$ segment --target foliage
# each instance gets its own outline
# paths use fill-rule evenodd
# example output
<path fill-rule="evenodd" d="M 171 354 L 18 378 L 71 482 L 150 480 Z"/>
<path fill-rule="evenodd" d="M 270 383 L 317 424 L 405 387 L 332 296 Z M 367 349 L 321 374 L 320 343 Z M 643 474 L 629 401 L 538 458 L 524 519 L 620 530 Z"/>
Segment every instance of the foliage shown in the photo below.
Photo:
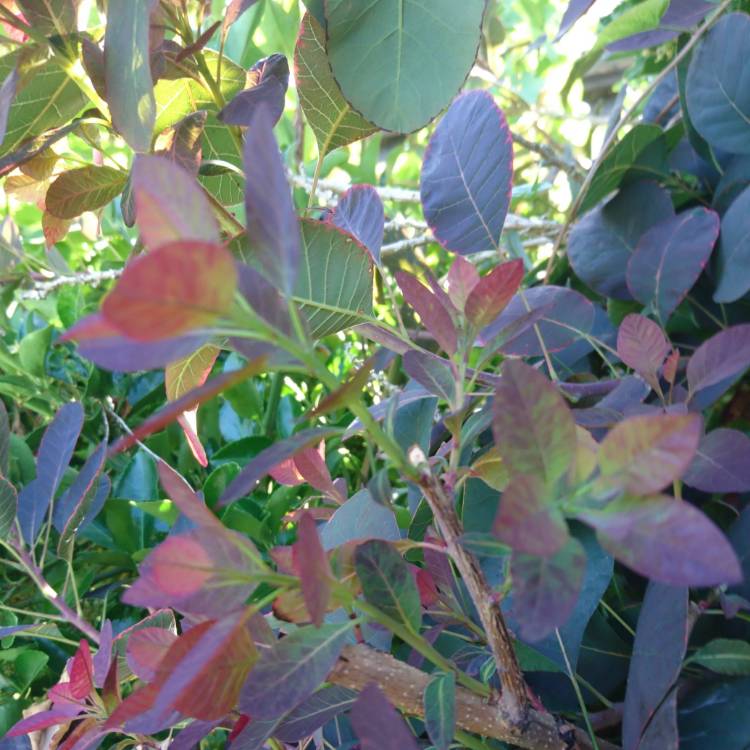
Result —
<path fill-rule="evenodd" d="M 470 747 L 747 747 L 750 739 L 741 707 L 748 692 L 750 593 L 747 581 L 750 473 L 746 371 L 750 368 L 750 102 L 749 7 L 742 1 L 626 0 L 597 20 L 590 0 L 572 0 L 561 21 L 553 3 L 349 0 L 182 0 L 0 0 L 0 169 L 7 209 L 0 228 L 4 336 L 0 344 L 0 557 L 5 573 L 0 621 L 0 748 L 30 747 L 29 736 L 62 750 L 139 746 L 278 748 L 303 743 L 340 748 Z M 616 65 L 620 94 L 603 126 L 590 111 L 586 139 L 574 138 L 567 115 L 581 110 L 597 66 Z M 554 112 L 541 88 L 555 76 Z"/>

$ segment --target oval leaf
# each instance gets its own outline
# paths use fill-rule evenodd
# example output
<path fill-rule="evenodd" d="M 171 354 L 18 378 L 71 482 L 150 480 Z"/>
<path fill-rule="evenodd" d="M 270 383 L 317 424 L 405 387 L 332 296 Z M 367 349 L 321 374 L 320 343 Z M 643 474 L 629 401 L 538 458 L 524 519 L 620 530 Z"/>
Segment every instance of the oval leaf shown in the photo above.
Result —
<path fill-rule="evenodd" d="M 714 301 L 721 303 L 734 302 L 750 290 L 750 186 L 737 196 L 723 217 L 721 223 L 721 235 L 716 260 L 716 288 L 714 292 Z"/>
<path fill-rule="evenodd" d="M 85 211 L 93 211 L 106 205 L 124 190 L 128 175 L 111 167 L 90 165 L 65 172 L 56 178 L 47 191 L 45 201 L 46 211 L 58 219 L 74 219 Z"/>

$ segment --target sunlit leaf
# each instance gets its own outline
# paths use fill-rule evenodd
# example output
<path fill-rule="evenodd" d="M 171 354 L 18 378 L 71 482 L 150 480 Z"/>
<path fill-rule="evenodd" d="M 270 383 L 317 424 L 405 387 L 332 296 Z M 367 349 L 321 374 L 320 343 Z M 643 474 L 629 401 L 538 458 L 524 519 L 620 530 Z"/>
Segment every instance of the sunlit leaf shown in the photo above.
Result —
<path fill-rule="evenodd" d="M 58 176 L 47 190 L 45 202 L 46 210 L 58 219 L 73 219 L 85 211 L 95 210 L 104 206 L 122 192 L 127 180 L 127 174 L 111 167 L 90 165 L 65 172 Z"/>

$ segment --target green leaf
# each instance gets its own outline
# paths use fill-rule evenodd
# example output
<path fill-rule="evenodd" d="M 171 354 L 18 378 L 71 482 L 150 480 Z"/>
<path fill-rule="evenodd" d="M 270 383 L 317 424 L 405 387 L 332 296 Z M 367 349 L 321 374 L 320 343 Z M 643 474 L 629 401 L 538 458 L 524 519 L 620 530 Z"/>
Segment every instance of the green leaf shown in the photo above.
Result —
<path fill-rule="evenodd" d="M 20 341 L 18 354 L 20 362 L 25 371 L 32 376 L 44 377 L 45 373 L 45 357 L 50 346 L 52 329 L 49 326 L 32 332 L 27 335 Z"/>
<path fill-rule="evenodd" d="M 480 39 L 485 0 L 432 0 L 428 3 L 418 0 L 375 0 L 366 4 L 342 0 L 329 0 L 325 6 L 329 57 L 334 76 L 345 97 L 356 111 L 380 128 L 400 132 L 411 132 L 424 126 L 451 102 L 462 86 L 475 60 Z"/>
<path fill-rule="evenodd" d="M 7 538 L 16 516 L 17 508 L 17 494 L 15 489 L 11 483 L 3 477 L 0 477 L 0 538 Z"/>
<path fill-rule="evenodd" d="M 425 722 L 430 739 L 437 750 L 448 750 L 455 734 L 455 677 L 453 673 L 439 673 L 432 678 L 425 688 L 424 697 Z"/>
<path fill-rule="evenodd" d="M 743 640 L 719 638 L 711 641 L 696 652 L 688 661 L 692 663 L 696 663 L 717 673 L 734 676 L 750 675 L 750 644 Z"/>
<path fill-rule="evenodd" d="M 313 338 L 321 338 L 366 320 L 372 311 L 373 275 L 373 262 L 367 250 L 349 235 L 330 224 L 304 219 L 301 223 L 302 237 L 302 256 L 294 296 L 306 318 Z"/>
<path fill-rule="evenodd" d="M 479 557 L 503 557 L 510 553 L 510 548 L 498 540 L 492 533 L 484 532 L 465 532 L 459 539 L 460 544 L 468 551 Z"/>
<path fill-rule="evenodd" d="M 66 172 L 58 176 L 48 189 L 46 196 L 46 208 L 49 213 L 60 219 L 73 219 L 85 211 L 95 210 L 106 205 L 123 191 L 127 180 L 127 174 L 111 167 L 90 165 Z"/>
<path fill-rule="evenodd" d="M 360 580 L 365 598 L 368 602 L 392 618 L 407 625 L 413 632 L 418 632 L 421 621 L 421 607 L 419 595 L 415 580 L 407 564 L 398 552 L 388 542 L 376 539 L 364 543 L 358 546 L 355 553 L 355 569 Z"/>
<path fill-rule="evenodd" d="M 149 152 L 155 123 L 156 109 L 149 59 L 150 0 L 128 0 L 128 2 L 113 2 L 108 4 L 104 49 L 107 98 L 114 126 L 133 149 L 140 152 Z"/>
<path fill-rule="evenodd" d="M 10 427 L 8 415 L 4 403 L 0 400 L 0 475 L 7 477 L 9 472 L 9 453 Z"/>
<path fill-rule="evenodd" d="M 294 56 L 297 89 L 302 109 L 318 143 L 320 157 L 325 156 L 331 150 L 366 137 L 379 129 L 354 110 L 344 98 L 332 74 L 325 48 L 325 30 L 310 12 L 303 18 Z"/>
<path fill-rule="evenodd" d="M 10 152 L 23 141 L 51 129 L 65 124 L 78 113 L 88 100 L 73 80 L 53 60 L 46 60 L 24 72 L 24 77 L 27 82 L 17 93 L 9 113 L 5 137 L 0 148 L 0 155 Z M 5 78 L 15 66 L 17 61 L 17 54 L 13 53 L 0 59 L 0 78 Z"/>

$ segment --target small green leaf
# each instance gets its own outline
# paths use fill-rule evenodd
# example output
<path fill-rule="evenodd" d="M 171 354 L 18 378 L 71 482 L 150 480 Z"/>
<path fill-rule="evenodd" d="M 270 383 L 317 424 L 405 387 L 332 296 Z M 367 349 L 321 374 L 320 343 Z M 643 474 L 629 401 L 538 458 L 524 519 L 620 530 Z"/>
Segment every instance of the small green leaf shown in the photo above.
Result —
<path fill-rule="evenodd" d="M 73 219 L 85 211 L 95 210 L 106 205 L 123 191 L 127 180 L 127 174 L 111 167 L 90 165 L 66 172 L 58 176 L 48 189 L 46 196 L 46 210 L 52 215 L 61 219 Z"/>
<path fill-rule="evenodd" d="M 424 692 L 424 698 L 425 722 L 430 739 L 437 750 L 448 750 L 453 738 L 455 730 L 455 676 L 451 673 L 439 673 L 432 678 L 427 685 Z"/>
<path fill-rule="evenodd" d="M 716 673 L 733 676 L 750 675 L 750 644 L 743 640 L 719 638 L 711 641 L 696 652 L 687 662 L 696 663 Z"/>
<path fill-rule="evenodd" d="M 21 341 L 19 345 L 19 359 L 22 366 L 27 373 L 33 376 L 42 377 L 45 375 L 45 358 L 50 345 L 52 331 L 51 327 L 46 327 L 32 332 L 25 336 Z"/>

